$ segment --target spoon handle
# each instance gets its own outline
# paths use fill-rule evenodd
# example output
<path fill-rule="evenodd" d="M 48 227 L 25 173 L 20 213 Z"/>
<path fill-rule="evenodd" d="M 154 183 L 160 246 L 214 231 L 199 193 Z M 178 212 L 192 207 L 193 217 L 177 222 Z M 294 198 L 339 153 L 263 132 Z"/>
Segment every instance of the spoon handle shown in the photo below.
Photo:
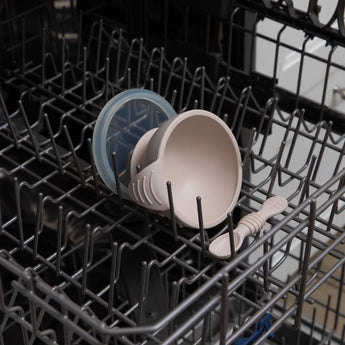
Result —
<path fill-rule="evenodd" d="M 284 211 L 288 205 L 288 203 L 286 199 L 280 196 L 275 196 L 266 200 L 259 211 L 251 213 L 243 217 L 239 222 L 236 229 L 233 231 L 235 252 L 239 250 L 242 245 L 244 238 L 249 235 L 253 235 L 261 230 L 267 219 Z M 209 252 L 214 256 L 220 259 L 226 259 L 231 256 L 230 239 L 228 233 L 225 233 L 215 239 L 210 243 Z"/>
<path fill-rule="evenodd" d="M 275 197 L 271 197 L 264 202 L 261 208 L 257 213 L 266 220 L 273 216 L 278 214 L 282 212 L 287 208 L 288 204 L 287 200 L 284 197 L 280 196 L 273 196 Z"/>
<path fill-rule="evenodd" d="M 243 225 L 247 227 L 252 235 L 253 235 L 260 231 L 264 225 L 267 219 L 282 212 L 287 208 L 288 204 L 287 200 L 283 197 L 279 196 L 275 196 L 266 200 L 263 204 L 259 211 L 251 213 L 245 216 L 239 221 L 238 225 Z"/>

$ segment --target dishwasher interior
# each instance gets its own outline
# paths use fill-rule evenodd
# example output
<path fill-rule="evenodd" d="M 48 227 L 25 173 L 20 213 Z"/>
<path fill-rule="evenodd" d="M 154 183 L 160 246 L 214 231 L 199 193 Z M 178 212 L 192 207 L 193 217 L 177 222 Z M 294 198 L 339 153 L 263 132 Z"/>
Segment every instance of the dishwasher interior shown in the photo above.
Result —
<path fill-rule="evenodd" d="M 1 8 L 0 173 L 0 344 L 161 344 L 345 344 L 345 231 L 344 227 L 345 155 L 344 115 L 328 101 L 331 96 L 341 103 L 342 85 L 333 90 L 328 81 L 335 72 L 343 73 L 345 69 L 341 62 L 344 43 L 342 26 L 336 27 L 337 17 L 328 25 L 320 23 L 309 8 L 307 13 L 293 8 L 290 1 L 216 1 L 211 12 L 192 1 L 183 3 L 166 1 L 114 2 L 36 1 L 35 6 L 19 2 L 4 1 Z M 93 130 L 100 110 L 117 93 L 132 88 L 145 88 L 161 94 L 178 113 L 195 108 L 208 110 L 220 116 L 231 129 L 239 143 L 244 174 L 241 193 L 234 210 L 222 224 L 210 229 L 190 229 L 178 225 L 174 220 L 158 216 L 110 191 L 98 176 L 91 150 Z M 240 216 L 256 210 L 271 195 L 283 195 L 289 202 L 287 210 L 268 221 L 261 233 L 249 239 L 242 250 L 227 260 L 218 260 L 208 253 L 208 243 L 221 234 L 233 231 Z M 311 73 L 322 75 L 320 97 L 306 97 L 302 87 L 312 60 L 318 64 Z M 295 62 L 295 74 L 281 65 L 281 56 Z M 302 34 L 301 44 L 288 41 L 290 29 Z M 328 54 L 306 49 L 315 40 Z M 265 64 L 257 54 L 271 48 L 272 54 Z M 259 30 L 267 22 L 276 23 L 275 30 Z"/>

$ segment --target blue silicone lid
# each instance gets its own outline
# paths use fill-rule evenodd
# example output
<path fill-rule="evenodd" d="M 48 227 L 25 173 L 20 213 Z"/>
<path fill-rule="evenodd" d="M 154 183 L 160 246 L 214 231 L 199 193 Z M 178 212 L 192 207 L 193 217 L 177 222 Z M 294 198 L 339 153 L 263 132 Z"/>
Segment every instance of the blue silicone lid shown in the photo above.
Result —
<path fill-rule="evenodd" d="M 99 174 L 104 182 L 112 191 L 117 192 L 112 159 L 112 153 L 115 151 L 121 191 L 124 198 L 129 199 L 128 191 L 127 187 L 130 181 L 130 159 L 135 146 L 141 137 L 148 131 L 159 126 L 168 119 L 176 115 L 176 113 L 170 104 L 161 96 L 154 92 L 143 89 L 131 89 L 120 93 L 111 99 L 103 108 L 96 122 L 93 137 L 93 147 L 92 147 L 95 164 Z"/>

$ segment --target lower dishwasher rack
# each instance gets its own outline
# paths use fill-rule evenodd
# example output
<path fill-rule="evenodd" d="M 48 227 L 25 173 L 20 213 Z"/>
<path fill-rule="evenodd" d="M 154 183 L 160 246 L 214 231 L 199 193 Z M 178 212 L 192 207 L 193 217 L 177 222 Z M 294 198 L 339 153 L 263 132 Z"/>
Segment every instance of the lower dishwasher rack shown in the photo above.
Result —
<path fill-rule="evenodd" d="M 90 26 L 89 34 L 73 46 L 64 36 L 52 38 L 46 30 L 16 46 L 9 54 L 21 51 L 19 68 L 10 71 L 1 88 L 0 155 L 1 210 L 0 217 L 0 343 L 51 344 L 235 344 L 238 339 L 252 335 L 259 321 L 269 313 L 273 324 L 256 339 L 255 344 L 345 344 L 344 253 L 345 230 L 341 225 L 344 210 L 345 176 L 344 164 L 345 136 L 334 133 L 330 122 L 309 123 L 304 117 L 304 110 L 283 112 L 276 97 L 261 101 L 250 84 L 241 91 L 232 87 L 231 75 L 212 82 L 203 66 L 191 71 L 185 58 L 168 59 L 163 48 L 147 49 L 142 39 L 129 40 L 121 29 L 111 28 L 101 21 Z M 131 87 L 144 87 L 160 93 L 180 112 L 194 107 L 213 111 L 228 123 L 239 142 L 245 173 L 241 194 L 233 214 L 221 225 L 208 231 L 183 228 L 166 219 L 150 213 L 109 191 L 97 175 L 90 148 L 93 129 L 100 110 L 112 96 Z M 218 260 L 209 255 L 206 247 L 215 237 L 232 229 L 238 215 L 256 211 L 270 195 L 284 195 L 289 203 L 287 210 L 269 221 L 260 235 L 250 239 L 243 250 L 227 261 Z M 35 41 L 42 50 L 42 61 L 26 60 L 25 53 L 37 48 Z M 60 57 L 48 51 L 48 38 L 57 42 Z M 243 125 L 255 118 L 255 128 L 244 130 Z"/>

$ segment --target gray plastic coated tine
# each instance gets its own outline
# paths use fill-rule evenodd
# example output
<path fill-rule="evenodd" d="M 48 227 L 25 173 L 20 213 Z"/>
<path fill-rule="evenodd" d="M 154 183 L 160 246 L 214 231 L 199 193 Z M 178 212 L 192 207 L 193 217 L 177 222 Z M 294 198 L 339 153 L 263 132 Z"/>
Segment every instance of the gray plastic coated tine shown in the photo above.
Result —
<path fill-rule="evenodd" d="M 115 241 L 114 243 L 113 241 L 111 249 L 112 251 L 111 262 L 110 275 L 109 290 L 108 309 L 108 314 L 111 315 L 114 301 L 115 281 L 116 266 L 117 262 L 118 245 Z"/>
<path fill-rule="evenodd" d="M 212 112 L 214 112 L 214 109 L 215 105 L 218 95 L 220 88 L 221 90 L 222 80 L 224 79 L 223 77 L 218 80 L 218 81 L 214 91 L 211 103 L 209 107 L 209 111 Z"/>
<path fill-rule="evenodd" d="M 249 159 L 248 159 L 252 151 L 254 140 L 256 132 L 256 128 L 252 128 L 250 132 L 250 135 L 248 143 L 246 149 L 244 157 L 242 163 L 242 167 L 245 167 Z"/>
<path fill-rule="evenodd" d="M 167 189 L 169 204 L 170 219 L 171 221 L 174 238 L 175 242 L 177 239 L 177 228 L 175 215 L 173 198 L 172 187 L 171 181 L 169 181 L 165 184 L 167 185 Z"/>
<path fill-rule="evenodd" d="M 209 329 L 210 315 L 210 313 L 207 313 L 204 318 L 202 326 L 202 330 L 200 342 L 200 345 L 206 345 L 208 338 L 207 334 Z"/>
<path fill-rule="evenodd" d="M 94 253 L 94 247 L 95 241 L 94 232 L 92 231 L 90 231 L 90 237 L 89 246 L 89 250 L 88 265 L 91 265 L 93 261 Z"/>
<path fill-rule="evenodd" d="M 97 46 L 96 63 L 95 70 L 97 74 L 99 70 L 100 57 L 101 49 L 102 38 L 103 24 L 103 19 L 100 19 L 99 23 L 99 27 L 98 36 Z"/>
<path fill-rule="evenodd" d="M 71 345 L 72 331 L 70 328 L 65 325 L 63 325 L 64 344 L 65 345 Z M 67 307 L 62 307 L 62 314 L 65 319 L 68 319 L 68 312 L 66 308 Z"/>
<path fill-rule="evenodd" d="M 85 109 L 86 101 L 86 82 L 87 64 L 87 47 L 84 46 L 83 49 L 83 67 L 82 84 L 82 105 Z"/>
<path fill-rule="evenodd" d="M 29 338 L 27 329 L 22 325 L 21 326 L 22 337 L 23 339 L 24 345 L 30 345 L 28 344 L 32 345 L 29 342 Z M 25 318 L 24 313 L 19 313 L 24 315 L 21 315 L 22 320 L 23 319 Z"/>
<path fill-rule="evenodd" d="M 93 155 L 92 150 L 92 143 L 91 138 L 89 138 L 87 139 L 89 154 L 90 158 L 91 168 L 94 184 L 96 193 L 96 195 L 99 195 L 100 194 L 99 187 L 99 183 L 98 181 L 96 169 Z"/>
<path fill-rule="evenodd" d="M 283 141 L 280 146 L 279 152 L 275 163 L 272 169 L 271 175 L 271 179 L 267 194 L 267 198 L 271 197 L 274 185 L 278 172 L 280 168 L 280 164 L 283 153 L 285 146 L 285 142 Z"/>
<path fill-rule="evenodd" d="M 228 76 L 225 80 L 225 84 L 222 92 L 220 101 L 219 102 L 216 114 L 220 114 L 221 112 L 222 107 L 223 105 L 227 90 L 228 90 L 228 87 L 230 79 Z"/>
<path fill-rule="evenodd" d="M 220 337 L 219 344 L 222 345 L 226 345 L 226 340 L 228 321 L 229 312 L 228 293 L 228 277 L 226 273 L 222 276 L 221 297 L 221 303 L 220 318 L 221 322 L 220 327 Z"/>
<path fill-rule="evenodd" d="M 84 297 L 86 293 L 87 277 L 87 273 L 89 255 L 90 235 L 90 224 L 86 224 L 85 235 L 83 251 L 83 261 L 81 289 L 81 293 Z"/>
<path fill-rule="evenodd" d="M 271 249 L 274 245 L 274 236 L 271 236 L 269 239 L 269 246 Z M 271 255 L 269 258 L 269 267 L 273 267 L 272 266 L 273 259 Z"/>
<path fill-rule="evenodd" d="M 287 141 L 288 139 L 289 134 L 291 131 L 292 124 L 294 119 L 299 113 L 301 112 L 297 109 L 290 114 L 288 121 L 282 141 Z M 283 167 L 287 167 L 286 165 Z"/>
<path fill-rule="evenodd" d="M 337 329 L 339 320 L 340 311 L 340 307 L 344 302 L 342 301 L 343 293 L 344 282 L 345 274 L 345 264 L 343 264 L 341 269 L 341 273 L 340 275 L 338 292 L 337 299 L 336 309 L 335 316 L 334 325 L 333 330 Z"/>
<path fill-rule="evenodd" d="M 294 134 L 288 151 L 285 163 L 285 165 L 286 169 L 289 165 L 293 154 L 297 139 L 298 139 L 298 135 L 300 132 L 300 128 L 303 121 L 305 112 L 303 108 L 299 113 L 299 117 Z"/>
<path fill-rule="evenodd" d="M 141 67 L 142 61 L 143 43 L 143 40 L 144 39 L 140 38 L 139 49 L 138 60 L 137 64 L 136 81 L 136 87 L 139 88 L 140 86 Z"/>
<path fill-rule="evenodd" d="M 26 25 L 25 20 L 26 19 L 22 18 L 21 25 L 21 70 L 23 75 L 25 73 L 25 69 L 26 51 L 25 37 L 26 33 Z"/>
<path fill-rule="evenodd" d="M 20 189 L 19 182 L 17 177 L 14 177 L 15 200 L 16 204 L 17 220 L 19 236 L 20 248 L 22 251 L 24 248 L 24 239 L 23 226 L 21 209 L 20 194 Z"/>
<path fill-rule="evenodd" d="M 48 132 L 49 137 L 51 141 L 52 145 L 55 155 L 61 176 L 64 173 L 61 160 L 56 143 L 52 130 L 49 119 L 47 114 L 45 113 L 43 116 Z"/>
<path fill-rule="evenodd" d="M 140 289 L 140 293 L 138 309 L 138 321 L 137 323 L 140 327 L 142 320 L 143 304 L 145 299 L 146 291 L 146 287 L 148 275 L 148 266 L 146 261 L 143 261 L 142 264 L 141 270 Z"/>
<path fill-rule="evenodd" d="M 235 130 L 239 115 L 240 111 L 241 107 L 242 109 L 243 100 L 245 97 L 246 92 L 246 88 L 244 89 L 243 89 L 237 102 L 236 110 L 235 111 L 233 115 L 232 116 L 233 118 L 232 122 L 231 129 L 235 134 Z M 224 90 L 223 91 L 224 93 Z"/>
<path fill-rule="evenodd" d="M 36 154 L 36 156 L 39 162 L 41 161 L 41 157 L 38 145 L 32 132 L 27 116 L 26 112 L 24 108 L 21 100 L 18 101 L 18 102 L 23 118 L 30 137 L 32 143 Z"/>
<path fill-rule="evenodd" d="M 37 338 L 37 334 L 38 328 L 39 327 L 37 323 L 37 315 L 35 305 L 31 300 L 29 300 L 30 316 L 32 327 L 32 334 L 34 338 Z M 32 278 L 31 276 L 29 279 L 29 284 L 30 293 L 34 295 L 35 293 Z"/>
<path fill-rule="evenodd" d="M 345 156 L 345 141 L 344 141 L 341 152 L 339 152 L 339 156 L 333 172 L 332 176 L 335 176 L 338 172 L 343 159 Z"/>
<path fill-rule="evenodd" d="M 317 174 L 319 170 L 324 153 L 327 143 L 328 139 L 330 135 L 333 123 L 330 121 L 328 124 L 326 132 L 324 137 L 318 157 L 313 173 L 312 177 L 312 181 L 315 181 Z"/>
<path fill-rule="evenodd" d="M 65 93 L 65 38 L 63 34 L 62 39 L 62 53 L 61 51 L 62 56 L 61 61 L 61 94 L 64 95 Z"/>
<path fill-rule="evenodd" d="M 171 286 L 170 303 L 170 307 L 169 305 L 170 310 L 172 310 L 176 307 L 178 299 L 179 291 L 179 286 L 178 282 L 174 281 L 173 281 Z"/>
<path fill-rule="evenodd" d="M 302 82 L 303 69 L 305 60 L 305 54 L 306 46 L 309 41 L 312 37 L 308 35 L 303 42 L 302 47 L 301 56 L 299 64 L 299 69 L 297 82 L 296 95 L 296 100 L 295 107 L 297 108 L 299 103 L 301 86 Z M 278 61 L 277 62 L 275 66 L 275 73 L 274 78 L 276 78 L 277 69 Z M 277 46 L 276 51 L 276 60 L 279 60 L 278 59 L 278 52 L 279 46 Z M 280 34 L 282 33 L 283 29 L 281 29 Z M 280 36 L 279 34 L 279 40 L 280 38 L 281 34 Z"/>
<path fill-rule="evenodd" d="M 136 167 L 136 169 L 137 175 L 141 170 L 141 166 L 139 163 Z"/>
<path fill-rule="evenodd" d="M 76 154 L 75 149 L 72 142 L 68 129 L 66 125 L 64 125 L 63 128 L 64 133 L 71 151 L 74 162 L 76 166 L 77 170 L 79 174 L 81 184 L 84 188 L 86 187 L 85 178 L 83 172 Z"/>
<path fill-rule="evenodd" d="M 122 193 L 120 183 L 119 174 L 116 159 L 116 154 L 114 151 L 112 154 L 112 160 L 114 172 L 115 177 L 116 189 L 117 194 L 119 199 L 120 207 L 122 210 L 123 208 L 123 204 Z"/>
<path fill-rule="evenodd" d="M 201 245 L 202 250 L 202 254 L 204 257 L 206 252 L 205 243 L 205 234 L 203 217 L 202 206 L 202 201 L 200 196 L 198 196 L 196 197 L 197 207 L 198 219 L 200 235 Z"/>
<path fill-rule="evenodd" d="M 227 113 L 225 113 L 222 118 L 225 124 L 229 123 L 228 122 L 229 117 Z"/>
<path fill-rule="evenodd" d="M 198 102 L 199 102 L 196 98 L 193 103 L 193 107 L 191 108 L 196 109 L 198 108 Z"/>
<path fill-rule="evenodd" d="M 335 215 L 338 209 L 338 200 L 335 200 L 333 203 L 332 207 L 331 212 L 328 218 L 326 231 L 329 232 L 330 232 L 333 224 L 334 218 Z M 338 190 L 341 189 L 341 185 L 340 188 L 338 186 Z"/>
<path fill-rule="evenodd" d="M 127 71 L 127 88 L 130 89 L 131 89 L 131 68 L 128 68 Z"/>
<path fill-rule="evenodd" d="M 44 85 L 45 81 L 45 68 L 46 62 L 45 64 L 46 56 L 45 58 L 46 50 L 46 29 L 44 26 L 42 29 L 42 50 L 41 61 L 42 59 L 41 66 L 42 66 L 41 73 L 41 84 Z"/>
<path fill-rule="evenodd" d="M 62 246 L 62 242 L 63 214 L 63 208 L 60 204 L 58 207 L 57 232 L 57 246 L 56 265 L 56 273 L 59 277 L 61 273 L 61 264 Z"/>
<path fill-rule="evenodd" d="M 151 78 L 150 79 L 149 87 L 150 91 L 154 91 L 154 80 L 155 79 Z"/>
<path fill-rule="evenodd" d="M 43 224 L 43 194 L 39 192 L 39 196 L 37 206 L 36 221 L 35 225 L 34 238 L 34 242 L 33 255 L 34 259 L 36 259 L 38 254 L 38 244 L 39 234 L 41 233 Z"/>
<path fill-rule="evenodd" d="M 310 336 L 309 341 L 309 345 L 312 345 L 313 343 L 313 337 L 315 326 L 316 312 L 316 308 L 313 308 L 313 310 L 311 324 L 309 336 Z"/>
<path fill-rule="evenodd" d="M 157 89 L 157 93 L 160 94 L 161 92 L 162 75 L 163 71 L 163 63 L 164 59 L 165 51 L 164 47 L 161 47 L 160 50 L 160 58 L 159 65 L 158 76 Z"/>
<path fill-rule="evenodd" d="M 180 88 L 180 93 L 178 109 L 177 113 L 181 112 L 183 105 L 183 100 L 185 84 L 186 80 L 187 64 L 188 59 L 186 58 L 184 58 L 183 68 L 181 81 Z"/>
<path fill-rule="evenodd" d="M 205 85 L 205 68 L 206 67 L 202 66 L 201 71 L 201 78 L 200 95 L 200 108 L 203 109 L 204 107 L 204 101 Z"/>
<path fill-rule="evenodd" d="M 303 241 L 302 240 L 300 244 L 299 257 L 299 261 L 298 265 L 299 265 L 298 271 L 302 271 L 303 264 L 303 260 L 302 259 L 305 248 L 305 242 Z M 296 286 L 296 291 L 298 288 L 298 284 L 294 285 Z"/>
<path fill-rule="evenodd" d="M 283 310 L 286 311 L 287 309 L 287 295 L 284 296 Z M 287 280 L 288 282 L 290 278 L 290 277 L 288 275 Z"/>
<path fill-rule="evenodd" d="M 326 306 L 326 310 L 324 318 L 323 326 L 322 331 L 322 339 L 324 339 L 326 331 L 326 327 L 327 325 L 328 319 L 330 308 L 331 299 L 331 295 L 328 295 L 327 303 Z"/>
<path fill-rule="evenodd" d="M 8 125 L 9 129 L 11 133 L 15 144 L 17 148 L 19 148 L 19 144 L 17 138 L 17 136 L 13 127 L 13 124 L 9 116 L 8 110 L 1 91 L 0 89 L 0 100 L 4 115 L 5 115 L 6 121 Z"/>
<path fill-rule="evenodd" d="M 323 122 L 319 122 L 314 128 L 316 127 L 316 131 L 314 135 L 313 136 L 312 144 L 309 150 L 309 153 L 306 162 L 309 162 L 317 144 L 319 140 L 319 136 L 322 128 L 323 126 Z M 306 129 L 307 132 L 310 133 L 310 129 L 309 131 Z M 303 123 L 305 127 L 307 126 Z"/>
<path fill-rule="evenodd" d="M 283 141 L 287 141 L 289 135 L 292 131 L 291 129 L 294 118 L 295 118 L 301 114 L 301 111 L 297 109 L 296 110 L 295 109 L 291 115 L 290 115 L 288 123 L 286 127 L 285 133 L 283 139 Z M 290 163 L 292 153 L 294 148 L 292 144 L 291 144 L 286 158 L 284 167 L 287 169 Z"/>
<path fill-rule="evenodd" d="M 230 211 L 227 215 L 227 229 L 229 236 L 231 253 L 231 257 L 234 258 L 235 258 L 236 254 L 235 247 L 234 235 L 233 230 L 234 232 L 233 223 L 233 217 L 231 212 Z"/>
<path fill-rule="evenodd" d="M 303 260 L 302 271 L 302 275 L 299 288 L 299 293 L 297 305 L 297 309 L 295 319 L 295 327 L 300 327 L 302 315 L 304 299 L 305 298 L 306 286 L 308 275 L 309 267 L 309 263 L 311 251 L 315 222 L 316 214 L 316 202 L 313 198 L 310 203 L 310 208 L 308 228 L 307 238 L 306 243 Z"/>
<path fill-rule="evenodd" d="M 332 45 L 330 51 L 329 50 L 326 66 L 326 71 L 325 75 L 323 79 L 323 86 L 322 97 L 320 105 L 321 110 L 320 111 L 320 116 L 321 120 L 324 116 L 325 104 L 326 99 L 326 95 L 328 90 L 327 85 L 328 87 L 329 76 L 332 63 L 332 57 L 337 47 L 336 45 Z"/>
<path fill-rule="evenodd" d="M 266 260 L 264 263 L 263 267 L 264 285 L 264 291 L 267 293 L 269 290 L 268 278 L 269 274 L 269 260 Z M 268 240 L 266 240 L 263 245 L 263 250 L 265 256 L 268 252 L 269 248 Z M 264 237 L 266 235 L 267 231 L 264 231 L 263 233 Z M 286 302 L 286 297 L 285 300 Z"/>
<path fill-rule="evenodd" d="M 244 101 L 242 108 L 241 114 L 239 118 L 238 123 L 236 123 L 237 131 L 236 129 L 236 133 L 235 137 L 238 142 L 239 138 L 241 131 L 243 127 L 242 127 L 245 115 L 247 111 L 248 102 L 251 95 L 251 88 L 250 86 L 245 89 L 246 91 Z M 273 113 L 275 112 L 272 112 L 272 119 L 273 117 Z"/>
<path fill-rule="evenodd" d="M 170 102 L 171 106 L 174 108 L 176 100 L 177 92 L 177 91 L 175 88 L 172 93 L 171 99 Z"/>
<path fill-rule="evenodd" d="M 273 117 L 276 107 L 277 102 L 277 98 L 270 98 L 266 103 L 265 110 L 262 115 L 266 114 L 266 111 L 270 112 L 269 113 L 269 117 L 267 126 L 265 126 L 266 130 L 265 130 L 260 148 L 259 153 L 260 156 L 262 156 L 270 130 L 272 125 Z M 261 118 L 264 119 L 264 116 Z"/>
<path fill-rule="evenodd" d="M 317 158 L 316 155 L 313 155 L 311 159 L 307 173 L 305 180 L 303 184 L 303 189 L 302 187 L 301 195 L 299 201 L 299 205 L 304 200 L 305 196 L 307 196 L 310 194 L 308 193 L 310 180 L 316 159 Z"/>
<path fill-rule="evenodd" d="M 109 98 L 109 61 L 110 63 L 109 57 L 106 57 L 106 62 L 105 79 L 105 101 L 108 102 Z"/>

